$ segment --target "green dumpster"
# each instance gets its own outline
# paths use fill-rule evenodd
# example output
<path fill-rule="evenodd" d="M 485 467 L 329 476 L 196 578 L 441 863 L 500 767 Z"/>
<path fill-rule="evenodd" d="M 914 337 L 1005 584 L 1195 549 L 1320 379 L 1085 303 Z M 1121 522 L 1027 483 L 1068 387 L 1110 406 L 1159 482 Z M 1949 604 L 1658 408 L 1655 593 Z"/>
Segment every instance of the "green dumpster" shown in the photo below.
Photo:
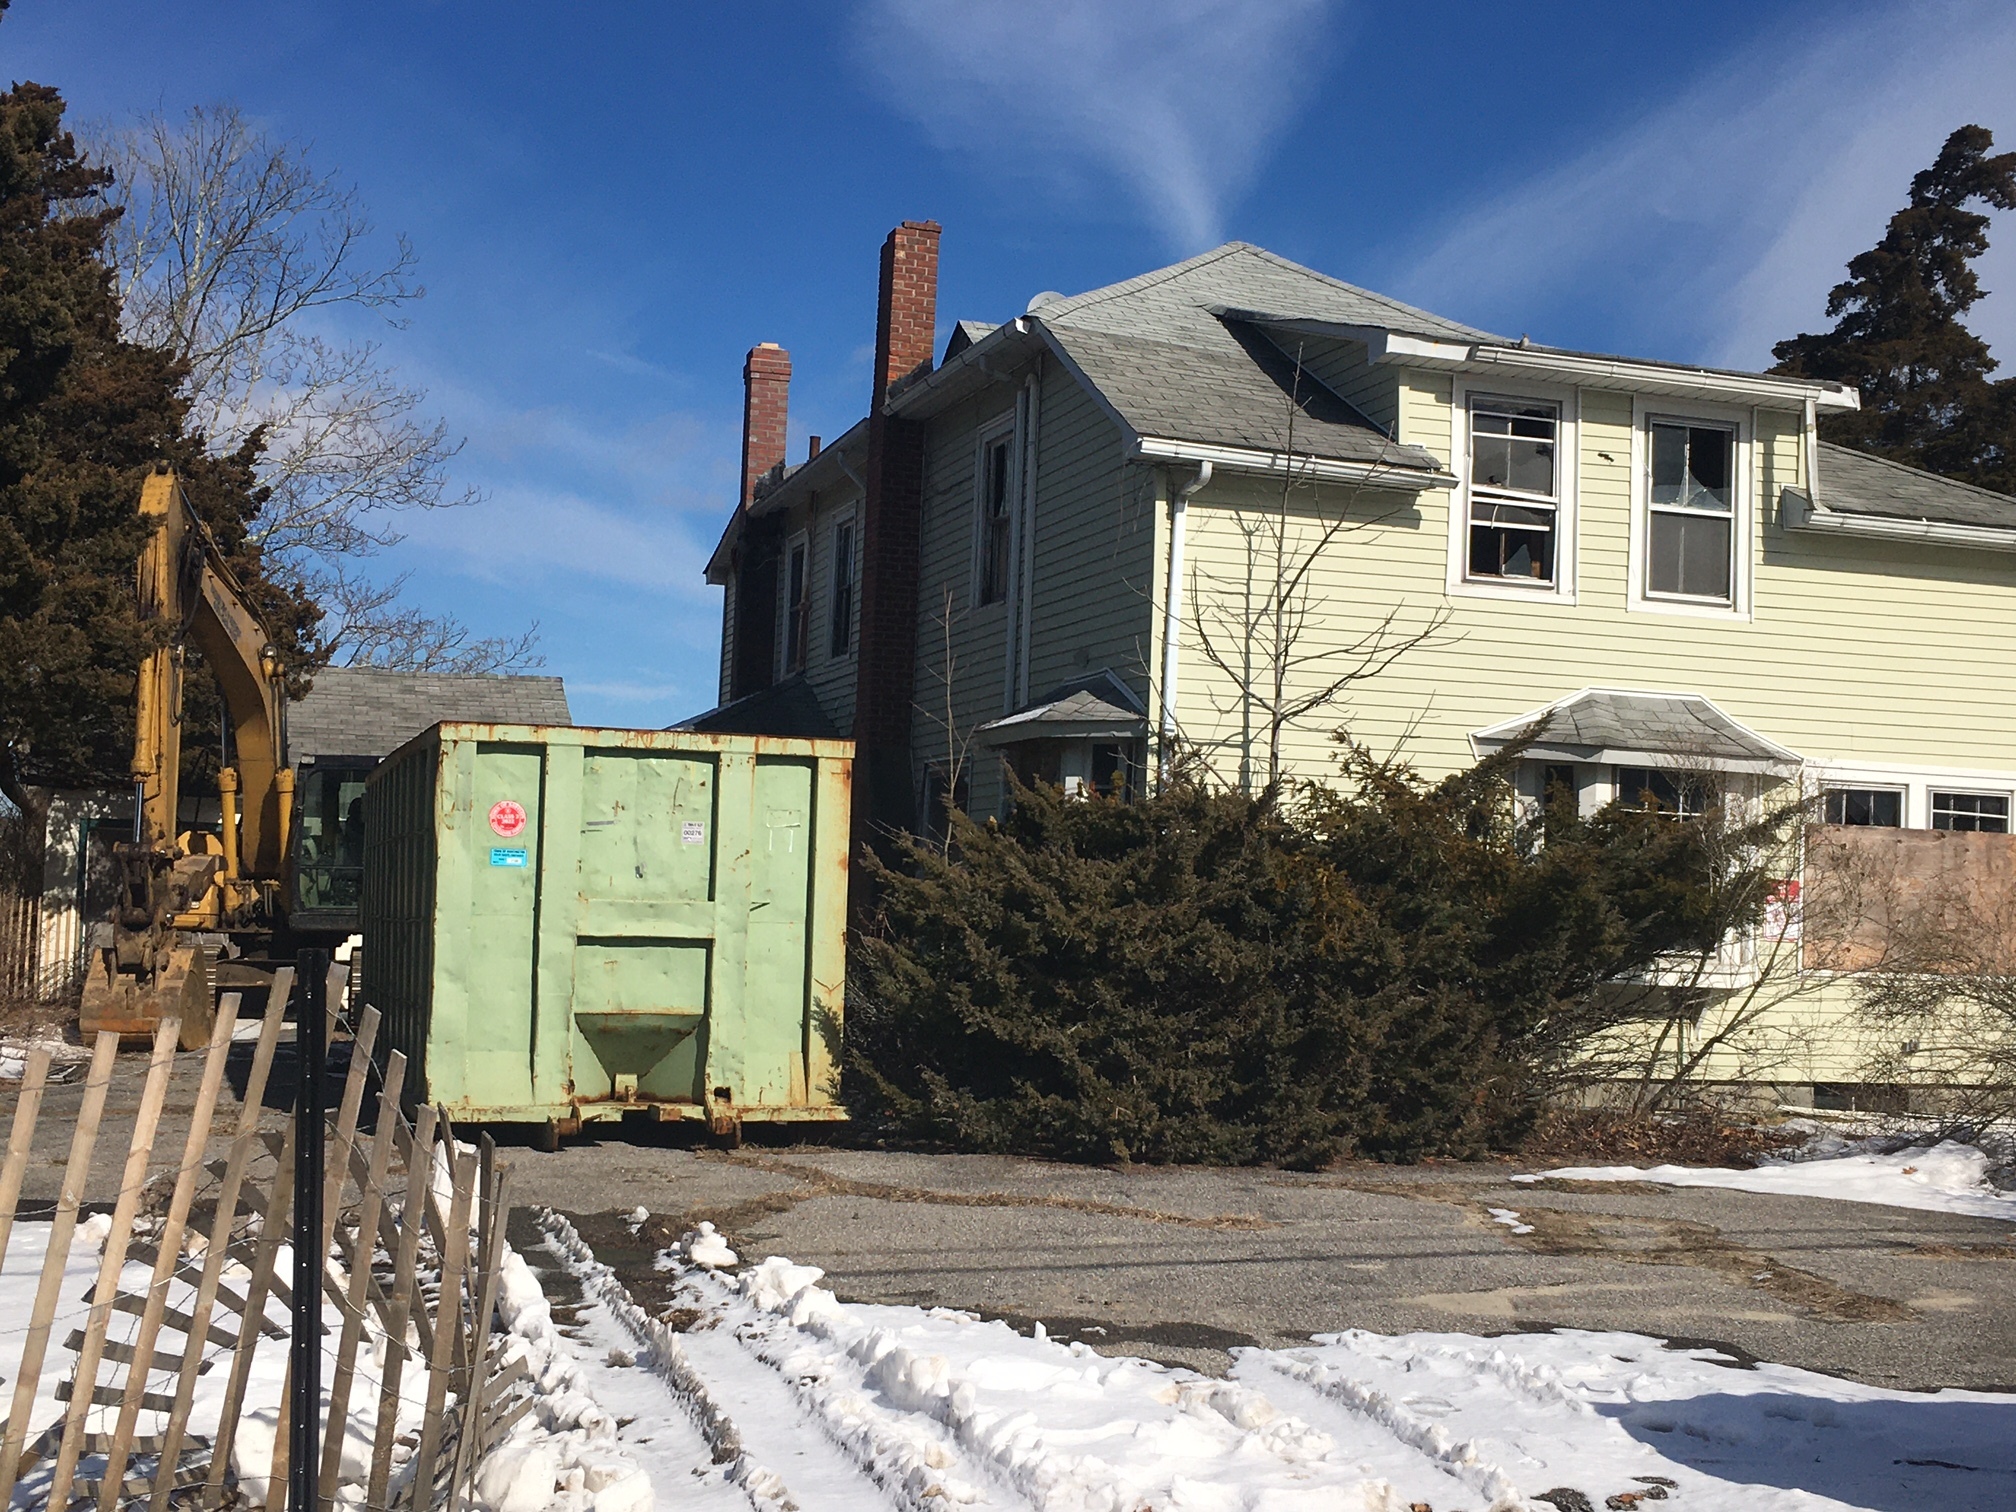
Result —
<path fill-rule="evenodd" d="M 734 1133 L 743 1121 L 838 1120 L 831 1079 L 842 1013 L 852 744 L 847 742 L 592 728 L 443 723 L 416 737 L 372 772 L 365 808 L 362 989 L 384 1017 L 379 1044 L 407 1055 L 410 1093 L 468 1122 L 535 1122 L 566 1132 L 583 1121 L 639 1113 L 705 1121 L 718 1133 Z"/>

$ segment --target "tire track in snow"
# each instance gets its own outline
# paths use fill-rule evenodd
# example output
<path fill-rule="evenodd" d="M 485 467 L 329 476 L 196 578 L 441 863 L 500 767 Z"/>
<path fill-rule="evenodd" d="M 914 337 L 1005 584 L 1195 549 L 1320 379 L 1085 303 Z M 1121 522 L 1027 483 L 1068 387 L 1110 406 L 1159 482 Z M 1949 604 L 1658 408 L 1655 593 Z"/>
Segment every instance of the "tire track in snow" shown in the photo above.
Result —
<path fill-rule="evenodd" d="M 568 1219 L 549 1208 L 541 1208 L 537 1218 L 551 1250 L 591 1298 L 647 1352 L 641 1363 L 663 1380 L 675 1402 L 693 1420 L 717 1462 L 728 1466 L 727 1477 L 745 1493 L 756 1512 L 817 1512 L 817 1503 L 807 1509 L 792 1497 L 781 1475 L 749 1454 L 735 1421 L 692 1365 L 676 1332 L 643 1312 L 610 1268 L 599 1261 Z"/>

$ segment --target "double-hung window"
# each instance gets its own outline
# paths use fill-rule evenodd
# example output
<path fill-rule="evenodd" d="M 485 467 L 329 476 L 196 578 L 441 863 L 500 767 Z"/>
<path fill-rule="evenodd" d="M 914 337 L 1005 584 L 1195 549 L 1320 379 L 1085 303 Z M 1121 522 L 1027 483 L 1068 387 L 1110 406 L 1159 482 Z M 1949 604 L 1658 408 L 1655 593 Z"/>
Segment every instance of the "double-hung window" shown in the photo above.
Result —
<path fill-rule="evenodd" d="M 982 450 L 978 497 L 979 514 L 977 603 L 985 605 L 1004 601 L 1008 595 L 1011 557 L 1011 432 L 984 442 Z"/>
<path fill-rule="evenodd" d="M 1471 579 L 1554 586 L 1560 520 L 1559 407 L 1543 401 L 1477 396 L 1470 399 L 1470 485 L 1466 575 Z"/>
<path fill-rule="evenodd" d="M 1653 419 L 1648 428 L 1649 475 L 1645 585 L 1647 596 L 1724 605 L 1734 604 L 1735 500 L 1735 431 L 1729 427 L 1705 422 Z"/>
<path fill-rule="evenodd" d="M 791 544 L 788 551 L 786 581 L 786 627 L 784 671 L 787 676 L 802 670 L 806 663 L 809 646 L 810 617 L 808 560 L 809 542 L 801 538 Z"/>
<path fill-rule="evenodd" d="M 832 526 L 832 572 L 829 602 L 829 656 L 836 657 L 846 655 L 853 647 L 856 568 L 855 557 L 855 522 L 849 518 Z"/>

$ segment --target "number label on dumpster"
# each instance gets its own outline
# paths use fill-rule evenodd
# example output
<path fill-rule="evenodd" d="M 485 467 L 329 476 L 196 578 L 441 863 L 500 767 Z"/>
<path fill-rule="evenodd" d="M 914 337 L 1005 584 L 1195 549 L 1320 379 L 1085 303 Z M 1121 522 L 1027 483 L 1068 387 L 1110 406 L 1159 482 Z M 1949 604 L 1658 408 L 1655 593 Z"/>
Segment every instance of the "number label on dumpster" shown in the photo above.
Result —
<path fill-rule="evenodd" d="M 705 824 L 700 821 L 685 821 L 682 825 L 681 834 L 682 842 L 687 845 L 699 845 L 705 842 Z"/>
<path fill-rule="evenodd" d="M 528 852 L 522 848 L 492 847 L 490 851 L 490 865 L 494 867 L 502 867 L 525 868 L 528 863 Z"/>

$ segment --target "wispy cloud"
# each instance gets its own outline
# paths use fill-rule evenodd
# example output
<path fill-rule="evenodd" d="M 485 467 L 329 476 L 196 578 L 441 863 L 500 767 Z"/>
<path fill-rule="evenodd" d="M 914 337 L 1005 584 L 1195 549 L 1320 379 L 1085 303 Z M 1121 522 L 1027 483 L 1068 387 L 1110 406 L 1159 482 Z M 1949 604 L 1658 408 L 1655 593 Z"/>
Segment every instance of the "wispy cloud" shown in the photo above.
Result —
<path fill-rule="evenodd" d="M 702 599 L 709 591 L 699 575 L 712 543 L 703 540 L 689 522 L 668 508 L 646 505 L 619 507 L 562 490 L 515 484 L 497 488 L 478 508 L 435 511 L 408 521 L 408 547 L 454 565 L 460 572 L 490 582 L 537 582 L 571 576 L 663 592 L 677 599 Z"/>
<path fill-rule="evenodd" d="M 1871 244 L 1950 130 L 1970 120 L 1990 127 L 2004 145 L 2016 145 L 2016 14 L 2005 3 L 1882 4 L 1854 12 L 1816 8 L 1769 32 L 1591 151 L 1511 189 L 1402 255 L 1390 283 L 1413 300 L 1512 333 L 1548 316 L 1569 329 L 1532 331 L 1539 340 L 1626 340 L 1649 352 L 1750 366 L 1768 363 L 1772 341 L 1823 325 L 1825 292 L 1842 277 L 1846 259 Z M 2005 218 L 1984 281 L 1990 288 L 2016 284 L 2016 227 Z M 2016 341 L 2016 296 L 1980 308 L 1977 328 Z"/>
<path fill-rule="evenodd" d="M 1177 252 L 1194 252 L 1222 240 L 1226 208 L 1259 166 L 1267 148 L 1292 117 L 1315 73 L 1333 0 L 1018 0 L 868 0 L 862 16 L 862 57 L 895 103 L 943 147 L 980 153 L 997 169 L 1069 175 L 1091 170 L 1123 181 Z"/>

